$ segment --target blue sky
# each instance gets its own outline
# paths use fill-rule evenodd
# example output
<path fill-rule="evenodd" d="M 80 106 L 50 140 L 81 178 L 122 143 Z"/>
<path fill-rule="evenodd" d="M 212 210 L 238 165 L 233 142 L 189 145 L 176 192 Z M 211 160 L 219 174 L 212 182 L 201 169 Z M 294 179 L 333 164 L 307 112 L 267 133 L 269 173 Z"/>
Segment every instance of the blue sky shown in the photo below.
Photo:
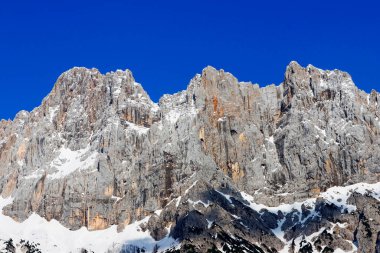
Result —
<path fill-rule="evenodd" d="M 186 88 L 190 79 L 208 65 L 231 72 L 240 80 L 258 83 L 262 86 L 272 83 L 279 84 L 283 79 L 286 65 L 293 59 L 304 65 L 311 64 L 324 69 L 341 69 L 349 72 L 358 86 L 367 91 L 374 89 L 380 90 L 380 4 L 375 1 L 251 1 L 247 0 L 221 1 L 206 0 L 182 1 L 135 1 L 131 0 L 85 1 L 2 1 L 0 8 L 0 118 L 12 118 L 21 109 L 30 110 L 39 105 L 42 99 L 49 93 L 60 73 L 74 66 L 97 67 L 102 73 L 118 69 L 131 69 L 137 81 L 141 83 L 155 102 L 163 93 L 173 93 Z"/>

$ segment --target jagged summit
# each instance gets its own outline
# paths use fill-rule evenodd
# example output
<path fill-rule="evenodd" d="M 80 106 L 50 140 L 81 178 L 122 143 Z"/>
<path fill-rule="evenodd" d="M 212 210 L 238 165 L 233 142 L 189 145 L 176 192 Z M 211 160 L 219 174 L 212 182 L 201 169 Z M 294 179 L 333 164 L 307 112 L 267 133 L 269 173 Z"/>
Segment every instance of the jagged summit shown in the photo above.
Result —
<path fill-rule="evenodd" d="M 361 196 L 352 195 L 349 202 L 344 201 L 344 207 L 330 208 L 323 199 L 331 187 L 347 187 L 360 182 L 375 183 L 379 181 L 380 147 L 380 95 L 376 92 L 367 94 L 356 87 L 347 73 L 339 71 L 324 71 L 311 66 L 304 68 L 292 61 L 286 69 L 284 81 L 279 86 L 271 85 L 264 87 L 238 81 L 232 74 L 208 66 L 190 81 L 187 89 L 172 95 L 164 95 L 156 105 L 128 70 L 101 74 L 97 69 L 75 68 L 67 71 L 59 77 L 53 89 L 40 106 L 31 112 L 20 112 L 13 121 L 0 121 L 0 196 L 6 200 L 2 213 L 22 222 L 38 215 L 48 220 L 56 220 L 66 227 L 76 231 L 84 226 L 91 230 L 116 229 L 121 231 L 135 221 L 147 219 L 142 226 L 150 237 L 158 240 L 171 238 L 183 242 L 193 241 L 197 247 L 221 245 L 221 237 L 231 245 L 242 243 L 252 248 L 257 246 L 265 252 L 280 251 L 291 245 L 291 240 L 299 240 L 304 232 L 308 235 L 318 232 L 322 226 L 327 229 L 332 222 L 359 224 L 359 212 L 344 216 L 344 209 L 353 203 L 362 211 Z M 270 211 L 283 204 L 290 208 L 279 212 L 260 211 L 263 204 Z M 353 225 L 344 232 L 354 237 L 355 230 L 364 231 L 360 226 Z M 305 205 L 293 212 L 290 207 L 297 201 Z M 378 220 L 371 209 L 365 214 Z M 373 205 L 379 205 L 376 198 L 367 200 Z M 358 236 L 357 241 L 377 240 Z M 370 229 L 375 235 L 376 225 L 370 223 Z M 209 235 L 219 235 L 217 240 Z"/>
<path fill-rule="evenodd" d="M 47 103 L 50 97 L 57 96 L 61 99 L 64 99 L 62 95 L 66 89 L 71 93 L 70 96 L 77 94 L 87 96 L 86 91 L 92 91 L 94 85 L 101 79 L 124 79 L 123 85 L 133 84 L 132 89 L 135 87 L 137 97 L 139 93 L 152 104 L 154 104 L 147 93 L 140 84 L 135 81 L 132 71 L 128 69 L 112 71 L 102 74 L 97 68 L 73 67 L 60 75 L 50 94 L 44 99 L 42 104 Z M 306 76 L 304 75 L 318 76 L 322 81 L 315 85 L 322 89 L 328 88 L 325 84 L 330 84 L 335 85 L 340 84 L 340 87 L 334 87 L 340 89 L 347 89 L 354 93 L 357 89 L 358 90 L 348 73 L 336 69 L 334 70 L 322 70 L 310 64 L 304 68 L 296 61 L 291 61 L 286 68 L 285 77 L 287 80 L 291 76 Z M 227 78 L 238 80 L 231 73 L 226 72 L 222 69 L 218 70 L 211 66 L 206 66 L 201 72 L 201 74 L 195 75 L 194 80 L 198 79 L 203 77 L 207 79 L 217 78 L 220 76 Z M 106 87 L 110 93 L 113 92 L 118 95 L 121 87 L 119 82 L 111 82 L 110 81 L 111 86 Z M 337 79 L 346 79 L 344 83 Z M 191 81 L 187 89 L 191 89 Z M 30 113 L 26 111 L 22 111 L 22 114 Z M 244 82 L 244 84 L 253 84 L 250 82 Z M 371 93 L 377 94 L 376 89 Z M 71 82 L 71 87 L 66 85 Z M 48 106 L 53 106 L 50 101 Z M 55 104 L 61 102 L 56 100 Z M 171 96 L 167 94 L 163 96 Z M 117 87 L 110 88 L 116 85 Z M 308 85 L 313 88 L 312 85 Z M 50 100 L 55 100 L 51 98 Z"/>

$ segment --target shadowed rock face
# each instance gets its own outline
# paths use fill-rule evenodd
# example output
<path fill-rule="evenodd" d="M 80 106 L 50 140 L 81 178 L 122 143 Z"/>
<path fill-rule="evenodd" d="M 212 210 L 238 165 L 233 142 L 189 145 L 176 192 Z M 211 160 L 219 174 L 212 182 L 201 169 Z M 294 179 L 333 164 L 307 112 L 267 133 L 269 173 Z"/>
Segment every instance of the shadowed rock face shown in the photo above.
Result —
<path fill-rule="evenodd" d="M 380 95 L 375 91 L 367 94 L 356 87 L 347 73 L 336 70 L 324 71 L 310 65 L 304 68 L 292 61 L 286 69 L 284 81 L 279 86 L 271 85 L 261 88 L 255 84 L 240 82 L 229 73 L 208 67 L 192 79 L 187 89 L 173 95 L 164 95 L 157 104 L 153 103 L 140 84 L 136 83 L 130 71 L 117 71 L 103 75 L 96 69 L 74 68 L 62 74 L 52 90 L 39 107 L 30 112 L 23 111 L 17 114 L 14 121 L 0 121 L 0 192 L 3 197 L 13 196 L 14 203 L 4 209 L 4 213 L 19 221 L 25 220 L 33 211 L 49 220 L 55 219 L 73 230 L 85 226 L 92 230 L 103 229 L 116 223 L 121 230 L 127 224 L 152 214 L 155 210 L 164 209 L 165 217 L 151 217 L 148 227 L 157 240 L 167 235 L 165 228 L 171 226 L 170 235 L 181 240 L 200 240 L 205 237 L 212 249 L 210 229 L 221 238 L 228 236 L 227 231 L 238 231 L 228 240 L 234 243 L 245 241 L 252 250 L 271 252 L 279 251 L 285 244 L 271 232 L 282 218 L 280 214 L 259 214 L 247 209 L 236 193 L 235 203 L 225 203 L 216 190 L 231 192 L 245 192 L 253 196 L 255 202 L 271 206 L 298 201 L 317 196 L 330 187 L 362 182 L 378 182 L 380 167 Z M 368 237 L 357 231 L 356 240 L 371 240 L 370 249 L 377 247 L 377 232 Z M 195 202 L 212 203 L 212 207 L 181 205 L 181 196 Z M 245 218 L 245 224 L 225 222 L 221 218 L 232 214 Z M 326 231 L 317 246 L 321 247 L 331 241 Z M 287 237 L 288 241 L 299 235 L 297 228 Z M 209 221 L 218 219 L 219 223 L 210 227 Z M 294 227 L 296 222 L 288 220 L 287 226 Z M 363 221 L 359 227 L 367 227 Z M 310 220 L 311 224 L 322 222 Z M 316 225 L 310 231 L 317 229 Z"/>

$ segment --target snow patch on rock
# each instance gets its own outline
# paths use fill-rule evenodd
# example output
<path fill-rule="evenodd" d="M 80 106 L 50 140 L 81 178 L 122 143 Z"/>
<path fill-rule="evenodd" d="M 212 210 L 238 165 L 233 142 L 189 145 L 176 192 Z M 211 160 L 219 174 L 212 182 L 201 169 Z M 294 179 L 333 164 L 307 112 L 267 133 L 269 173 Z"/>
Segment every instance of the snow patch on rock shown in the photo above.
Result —
<path fill-rule="evenodd" d="M 86 148 L 75 151 L 64 147 L 60 149 L 59 154 L 50 164 L 51 168 L 56 169 L 56 172 L 48 175 L 48 179 L 56 179 L 63 178 L 68 175 L 78 170 L 84 170 L 89 168 L 94 165 L 96 160 L 97 160 L 98 154 L 96 151 L 91 153 L 89 144 Z"/>

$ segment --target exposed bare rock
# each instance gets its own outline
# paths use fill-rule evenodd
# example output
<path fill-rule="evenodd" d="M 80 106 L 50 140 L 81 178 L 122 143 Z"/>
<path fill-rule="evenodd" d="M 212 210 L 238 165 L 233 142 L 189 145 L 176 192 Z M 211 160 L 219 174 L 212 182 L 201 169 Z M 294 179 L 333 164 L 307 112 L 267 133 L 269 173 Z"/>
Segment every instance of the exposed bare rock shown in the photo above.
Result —
<path fill-rule="evenodd" d="M 172 95 L 164 95 L 156 105 L 128 70 L 112 72 L 103 75 L 97 69 L 74 68 L 62 74 L 42 104 L 31 112 L 22 111 L 11 121 L 0 121 L 0 193 L 3 198 L 12 196 L 15 200 L 2 211 L 17 221 L 24 221 L 34 212 L 49 220 L 54 219 L 74 230 L 85 226 L 90 230 L 100 230 L 116 224 L 120 232 L 128 224 L 152 215 L 146 227 L 157 240 L 164 238 L 169 227 L 170 236 L 183 241 L 193 241 L 192 245 L 204 250 L 223 245 L 210 235 L 216 235 L 233 245 L 243 243 L 254 252 L 277 252 L 284 248 L 285 240 L 291 241 L 303 235 L 310 235 L 325 226 L 331 226 L 315 241 L 292 247 L 306 253 L 309 248 L 351 250 L 352 246 L 345 241 L 359 241 L 359 252 L 370 252 L 379 245 L 378 226 L 367 223 L 368 219 L 377 219 L 377 201 L 362 209 L 361 199 L 353 197 L 359 211 L 351 217 L 338 208 L 329 205 L 321 199 L 313 210 L 323 218 L 310 217 L 311 210 L 305 205 L 302 210 L 284 214 L 266 211 L 258 212 L 247 207 L 247 202 L 237 193 L 244 192 L 252 196 L 254 202 L 270 207 L 314 198 L 334 186 L 345 186 L 360 182 L 375 183 L 379 181 L 380 163 L 380 94 L 375 91 L 367 94 L 356 87 L 349 74 L 338 70 L 324 71 L 310 65 L 305 68 L 292 61 L 286 69 L 284 82 L 277 86 L 271 85 L 261 88 L 256 84 L 240 82 L 230 73 L 208 67 L 190 81 L 187 89 Z M 285 234 L 281 241 L 273 232 L 280 220 Z M 346 219 L 353 229 L 328 225 Z M 309 221 L 306 227 L 299 222 L 308 217 Z M 229 202 L 223 194 L 234 196 Z M 159 216 L 153 212 L 164 209 Z"/>

